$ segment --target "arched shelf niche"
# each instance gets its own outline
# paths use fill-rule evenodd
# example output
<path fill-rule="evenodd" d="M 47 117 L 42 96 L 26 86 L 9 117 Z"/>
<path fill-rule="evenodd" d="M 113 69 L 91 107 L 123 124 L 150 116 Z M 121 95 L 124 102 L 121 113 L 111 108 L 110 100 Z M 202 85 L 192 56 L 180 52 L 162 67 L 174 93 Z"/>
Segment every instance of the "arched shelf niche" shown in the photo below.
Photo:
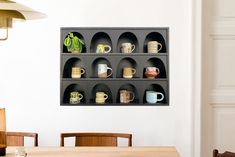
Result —
<path fill-rule="evenodd" d="M 147 47 L 148 42 L 151 41 L 155 41 L 159 42 L 162 46 L 162 49 L 158 52 L 161 53 L 166 53 L 167 51 L 166 44 L 164 38 L 160 33 L 156 32 L 152 32 L 148 34 L 145 39 L 144 44 L 143 50 L 146 54 L 148 52 Z"/>
<path fill-rule="evenodd" d="M 111 47 L 111 51 L 108 53 L 112 53 L 113 51 L 111 38 L 110 37 L 107 33 L 103 32 L 99 32 L 97 33 L 92 37 L 90 51 L 92 53 L 96 53 L 98 43 L 99 44 L 109 45 Z"/>

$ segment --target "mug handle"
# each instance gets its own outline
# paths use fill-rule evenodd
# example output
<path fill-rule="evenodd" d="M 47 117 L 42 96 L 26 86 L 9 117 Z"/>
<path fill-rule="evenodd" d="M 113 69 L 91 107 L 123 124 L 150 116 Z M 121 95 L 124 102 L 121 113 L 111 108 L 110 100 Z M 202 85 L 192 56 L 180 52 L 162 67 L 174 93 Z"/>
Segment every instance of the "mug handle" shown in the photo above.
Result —
<path fill-rule="evenodd" d="M 164 94 L 161 93 L 157 93 L 157 95 L 161 95 L 162 96 L 159 100 L 158 98 L 157 101 L 162 101 L 164 98 Z"/>
<path fill-rule="evenodd" d="M 107 70 L 110 70 L 111 71 L 109 75 L 106 77 L 110 77 L 112 74 L 113 73 L 112 68 L 108 67 L 107 66 Z"/>
<path fill-rule="evenodd" d="M 133 92 L 131 92 L 132 96 L 132 99 L 129 101 L 133 101 L 135 98 L 135 93 Z"/>
<path fill-rule="evenodd" d="M 131 47 L 131 51 L 132 53 L 135 49 L 135 45 L 133 43 Z"/>
<path fill-rule="evenodd" d="M 81 75 L 85 73 L 85 69 L 82 68 L 81 71 Z"/>
<path fill-rule="evenodd" d="M 156 68 L 156 72 L 159 74 L 160 73 L 160 69 L 158 68 Z"/>
<path fill-rule="evenodd" d="M 108 95 L 106 94 L 104 94 L 104 98 L 105 100 L 108 99 Z"/>
<path fill-rule="evenodd" d="M 157 50 L 160 51 L 162 48 L 162 44 L 160 43 L 157 44 L 161 47 Z"/>
<path fill-rule="evenodd" d="M 134 75 L 136 73 L 136 69 L 132 68 L 132 74 Z"/>
<path fill-rule="evenodd" d="M 105 48 L 108 48 L 107 52 L 106 50 L 105 53 L 107 53 L 111 52 L 111 46 L 107 45 L 104 45 Z"/>
<path fill-rule="evenodd" d="M 78 96 L 80 101 L 83 97 L 83 95 L 82 94 L 78 94 Z"/>

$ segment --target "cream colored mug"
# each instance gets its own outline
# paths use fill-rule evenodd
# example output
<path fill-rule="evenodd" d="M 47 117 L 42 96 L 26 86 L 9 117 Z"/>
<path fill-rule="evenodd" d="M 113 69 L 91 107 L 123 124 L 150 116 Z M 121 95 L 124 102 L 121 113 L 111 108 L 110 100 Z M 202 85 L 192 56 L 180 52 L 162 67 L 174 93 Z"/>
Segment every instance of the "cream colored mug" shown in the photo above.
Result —
<path fill-rule="evenodd" d="M 74 78 L 81 78 L 81 76 L 85 73 L 85 69 L 80 67 L 72 67 L 71 77 Z"/>
<path fill-rule="evenodd" d="M 122 43 L 121 46 L 121 52 L 124 53 L 132 53 L 135 49 L 135 45 L 130 43 Z"/>
<path fill-rule="evenodd" d="M 162 44 L 156 41 L 150 41 L 147 43 L 148 53 L 158 53 L 162 48 Z"/>
<path fill-rule="evenodd" d="M 103 92 L 96 92 L 96 101 L 95 99 L 96 103 L 101 104 L 105 103 L 105 100 L 108 99 L 108 95 Z"/>
<path fill-rule="evenodd" d="M 136 69 L 135 69 L 131 67 L 124 67 L 123 70 L 123 78 L 132 78 L 135 73 L 136 73 Z"/>

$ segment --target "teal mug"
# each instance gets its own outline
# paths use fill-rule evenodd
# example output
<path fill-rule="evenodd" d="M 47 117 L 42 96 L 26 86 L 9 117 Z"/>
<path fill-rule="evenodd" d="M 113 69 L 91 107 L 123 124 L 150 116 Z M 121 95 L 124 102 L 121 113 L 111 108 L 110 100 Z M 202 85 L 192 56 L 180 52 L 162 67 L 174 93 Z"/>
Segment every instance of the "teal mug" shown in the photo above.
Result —
<path fill-rule="evenodd" d="M 146 99 L 147 103 L 156 103 L 163 100 L 164 98 L 164 94 L 160 93 L 161 92 L 151 91 L 146 91 Z"/>

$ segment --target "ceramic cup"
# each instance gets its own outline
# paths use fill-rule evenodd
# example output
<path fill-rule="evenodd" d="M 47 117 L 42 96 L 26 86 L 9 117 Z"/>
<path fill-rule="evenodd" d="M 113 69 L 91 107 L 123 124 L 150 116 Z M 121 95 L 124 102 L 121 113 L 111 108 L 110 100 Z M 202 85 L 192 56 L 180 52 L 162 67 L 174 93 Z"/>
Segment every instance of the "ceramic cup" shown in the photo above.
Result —
<path fill-rule="evenodd" d="M 100 104 L 105 103 L 105 100 L 108 99 L 108 95 L 103 92 L 96 92 L 96 101 L 95 99 L 96 103 Z"/>
<path fill-rule="evenodd" d="M 107 78 L 111 76 L 112 74 L 112 68 L 108 67 L 108 65 L 106 64 L 98 64 L 98 77 L 101 78 Z M 108 75 L 108 71 L 110 71 L 109 73 Z"/>
<path fill-rule="evenodd" d="M 135 97 L 135 96 L 134 92 L 126 90 L 120 90 L 120 103 L 129 103 L 133 101 Z"/>
<path fill-rule="evenodd" d="M 130 43 L 122 43 L 121 46 L 121 52 L 124 53 L 132 53 L 135 49 L 135 45 Z"/>
<path fill-rule="evenodd" d="M 70 104 L 79 104 L 81 100 L 83 97 L 83 95 L 81 93 L 77 92 L 71 92 L 70 95 Z"/>
<path fill-rule="evenodd" d="M 96 53 L 107 53 L 111 52 L 111 46 L 103 44 L 98 44 L 97 46 Z"/>
<path fill-rule="evenodd" d="M 162 44 L 156 41 L 150 41 L 147 43 L 148 53 L 158 53 L 162 48 Z"/>
<path fill-rule="evenodd" d="M 85 69 L 80 67 L 72 67 L 71 77 L 74 78 L 81 78 L 81 76 L 85 73 Z"/>
<path fill-rule="evenodd" d="M 147 67 L 144 74 L 145 74 L 146 77 L 150 79 L 153 79 L 160 74 L 160 72 L 159 68 L 153 67 Z"/>
<path fill-rule="evenodd" d="M 136 69 L 129 67 L 124 67 L 123 70 L 123 78 L 132 78 L 135 73 L 136 73 Z"/>
<path fill-rule="evenodd" d="M 151 91 L 146 91 L 146 101 L 149 103 L 156 103 L 163 100 L 164 98 L 164 94 L 160 93 L 161 92 Z"/>
<path fill-rule="evenodd" d="M 27 155 L 27 153 L 24 147 L 18 147 L 17 149 L 16 147 L 15 153 L 15 157 L 26 157 Z"/>

